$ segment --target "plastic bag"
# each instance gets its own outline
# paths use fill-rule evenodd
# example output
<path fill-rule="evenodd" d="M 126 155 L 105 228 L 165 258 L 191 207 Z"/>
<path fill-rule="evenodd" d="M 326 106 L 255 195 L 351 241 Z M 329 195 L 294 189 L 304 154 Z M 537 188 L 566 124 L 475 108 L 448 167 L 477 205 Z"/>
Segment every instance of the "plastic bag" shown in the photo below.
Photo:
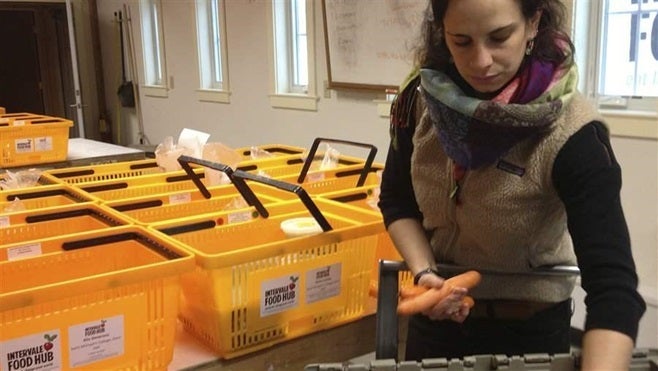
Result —
<path fill-rule="evenodd" d="M 36 169 L 32 168 L 27 170 L 21 170 L 15 173 L 7 170 L 6 173 L 5 179 L 0 180 L 0 189 L 4 190 L 11 189 L 16 189 L 36 186 L 37 185 L 43 171 Z"/>
<path fill-rule="evenodd" d="M 185 153 L 186 149 L 182 147 L 177 147 L 174 142 L 173 137 L 169 136 L 164 138 L 163 142 L 159 144 L 154 151 L 156 162 L 160 168 L 167 172 L 170 171 L 180 170 L 183 167 L 177 162 L 178 157 Z"/>
<path fill-rule="evenodd" d="M 261 159 L 274 157 L 274 155 L 266 150 L 260 148 L 256 146 L 252 146 L 251 148 L 250 146 L 250 156 L 252 160 L 257 160 Z"/>
<path fill-rule="evenodd" d="M 231 169 L 235 169 L 241 160 L 241 156 L 233 149 L 219 142 L 215 142 L 211 143 L 208 143 L 203 146 L 203 151 L 202 158 L 205 160 L 222 164 L 229 166 Z M 232 181 L 223 172 L 205 167 L 204 170 L 205 177 L 207 184 L 211 186 L 215 185 L 228 184 Z"/>
<path fill-rule="evenodd" d="M 376 211 L 380 211 L 379 207 L 378 206 L 380 191 L 380 186 L 378 185 L 378 186 L 374 188 L 372 193 L 366 200 L 366 204 Z M 381 185 L 382 174 L 382 170 L 380 170 L 376 172 L 376 174 L 379 182 L 377 183 Z"/>
<path fill-rule="evenodd" d="M 169 136 L 164 138 L 163 142 L 158 145 L 154 152 L 156 159 L 156 163 L 165 171 L 174 171 L 182 168 L 177 159 L 182 155 L 187 155 L 196 158 L 202 158 L 203 148 L 207 141 L 210 135 L 206 133 L 198 131 L 192 129 L 184 128 L 179 135 L 178 143 L 175 143 L 173 137 Z"/>
<path fill-rule="evenodd" d="M 7 205 L 6 205 L 2 211 L 4 213 L 23 211 L 27 209 L 24 203 L 17 197 Z"/>
<path fill-rule="evenodd" d="M 320 170 L 324 170 L 333 169 L 337 167 L 340 154 L 340 152 L 334 148 L 327 144 L 326 146 L 327 148 L 324 154 L 324 156 L 320 166 Z"/>
<path fill-rule="evenodd" d="M 311 160 L 313 161 L 309 170 L 324 170 L 333 169 L 337 167 L 338 165 L 340 153 L 338 150 L 332 147 L 328 143 L 324 143 L 326 149 L 322 152 L 316 152 L 316 156 L 319 153 L 323 153 L 323 158 L 319 165 L 315 162 L 315 158 Z M 305 162 L 309 154 L 307 151 L 302 154 L 302 158 Z"/>

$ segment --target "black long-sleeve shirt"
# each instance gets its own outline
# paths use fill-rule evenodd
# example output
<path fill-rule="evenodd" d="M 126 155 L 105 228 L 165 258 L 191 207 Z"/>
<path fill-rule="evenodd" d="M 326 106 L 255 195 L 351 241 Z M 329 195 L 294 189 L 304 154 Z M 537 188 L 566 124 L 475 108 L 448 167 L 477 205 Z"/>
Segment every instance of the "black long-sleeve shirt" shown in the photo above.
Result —
<path fill-rule="evenodd" d="M 559 152 L 552 169 L 553 182 L 560 198 L 565 205 L 568 226 L 581 274 L 581 285 L 587 293 L 586 299 L 587 311 L 585 330 L 597 328 L 615 330 L 636 339 L 639 321 L 646 308 L 645 302 L 637 291 L 638 280 L 630 247 L 630 239 L 620 200 L 621 170 L 612 150 L 607 130 L 601 122 L 591 122 L 583 127 L 568 140 Z M 412 188 L 410 161 L 413 148 L 412 139 L 414 127 L 410 125 L 406 127 L 396 127 L 396 146 L 389 149 L 383 176 L 379 204 L 386 226 L 401 218 L 422 219 Z"/>

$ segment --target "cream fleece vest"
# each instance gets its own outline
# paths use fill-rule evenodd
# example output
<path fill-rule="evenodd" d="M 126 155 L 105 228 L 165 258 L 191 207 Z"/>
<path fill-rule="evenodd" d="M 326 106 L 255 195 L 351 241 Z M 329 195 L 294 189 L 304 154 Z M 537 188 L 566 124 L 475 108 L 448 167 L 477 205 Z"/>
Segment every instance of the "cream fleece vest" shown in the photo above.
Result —
<path fill-rule="evenodd" d="M 569 298 L 576 282 L 574 277 L 558 276 L 519 275 L 514 272 L 529 272 L 535 268 L 556 265 L 577 265 L 572 242 L 567 230 L 565 209 L 552 183 L 552 169 L 556 155 L 571 135 L 593 120 L 603 121 L 594 108 L 577 92 L 557 120 L 554 130 L 543 137 L 524 140 L 516 145 L 497 163 L 466 173 L 460 184 L 459 205 L 449 196 L 455 184 L 452 174 L 452 162 L 442 149 L 427 110 L 423 109 L 413 137 L 414 150 L 411 160 L 411 173 L 415 195 L 424 218 L 423 225 L 428 234 L 437 262 L 454 264 L 467 267 L 499 270 L 510 274 L 484 275 L 481 284 L 471 293 L 477 298 L 515 299 L 548 302 L 558 302 Z"/>

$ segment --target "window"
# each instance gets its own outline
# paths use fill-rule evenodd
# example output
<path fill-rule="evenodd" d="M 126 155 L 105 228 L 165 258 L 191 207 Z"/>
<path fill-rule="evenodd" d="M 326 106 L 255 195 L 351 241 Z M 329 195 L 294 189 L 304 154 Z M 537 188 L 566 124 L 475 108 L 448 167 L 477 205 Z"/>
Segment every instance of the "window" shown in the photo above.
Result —
<path fill-rule="evenodd" d="M 648 111 L 654 113 L 658 110 L 658 0 L 606 0 L 584 1 L 575 1 L 575 22 L 574 38 L 577 50 L 577 61 L 581 70 L 581 90 L 587 93 L 590 98 L 597 99 L 601 108 L 635 111 Z"/>
<path fill-rule="evenodd" d="M 160 0 L 140 0 L 141 21 L 144 64 L 145 94 L 150 95 L 163 96 L 167 96 L 166 89 L 167 88 L 165 54 L 163 30 L 161 9 L 162 9 Z"/>
<path fill-rule="evenodd" d="M 313 42 L 314 33 L 313 10 L 313 0 L 271 0 L 272 12 L 272 47 L 273 93 L 270 97 L 271 104 L 276 107 L 280 107 L 313 110 L 317 109 L 317 97 L 315 97 L 315 64 L 313 56 L 314 47 Z"/>
<path fill-rule="evenodd" d="M 204 101 L 229 102 L 227 71 L 227 56 L 224 0 L 196 0 L 197 39 L 199 70 L 199 88 L 197 92 L 197 98 Z"/>

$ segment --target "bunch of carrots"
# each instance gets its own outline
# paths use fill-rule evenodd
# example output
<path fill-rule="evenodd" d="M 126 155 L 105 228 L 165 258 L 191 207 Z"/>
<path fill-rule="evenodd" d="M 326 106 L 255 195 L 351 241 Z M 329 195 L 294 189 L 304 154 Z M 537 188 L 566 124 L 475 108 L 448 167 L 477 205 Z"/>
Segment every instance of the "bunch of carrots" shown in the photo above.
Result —
<path fill-rule="evenodd" d="M 481 279 L 480 273 L 472 270 L 452 277 L 444 281 L 443 285 L 440 289 L 414 285 L 400 288 L 400 301 L 398 304 L 397 313 L 403 315 L 411 315 L 422 312 L 429 309 L 438 303 L 452 292 L 454 288 L 465 288 L 469 290 L 478 285 Z M 473 298 L 469 296 L 465 296 L 463 302 L 467 304 L 470 309 L 474 304 Z M 371 295 L 376 296 L 377 287 L 371 287 Z"/>

